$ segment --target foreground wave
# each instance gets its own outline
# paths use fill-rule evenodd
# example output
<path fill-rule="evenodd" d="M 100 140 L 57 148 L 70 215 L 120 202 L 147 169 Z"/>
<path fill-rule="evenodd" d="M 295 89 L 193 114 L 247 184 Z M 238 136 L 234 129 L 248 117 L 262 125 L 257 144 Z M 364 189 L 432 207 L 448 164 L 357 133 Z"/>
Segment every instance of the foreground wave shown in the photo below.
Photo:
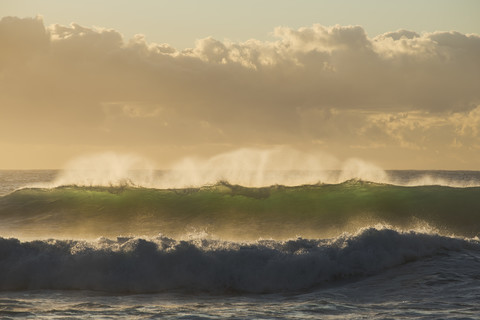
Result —
<path fill-rule="evenodd" d="M 286 239 L 300 236 L 306 238 L 323 238 L 336 236 L 346 231 L 350 232 L 379 223 L 390 225 L 397 229 L 409 230 L 424 227 L 435 229 L 438 233 L 472 237 L 477 236 L 480 230 L 480 187 L 458 188 L 439 186 L 427 186 L 407 187 L 352 180 L 339 184 L 325 184 L 290 187 L 278 186 L 259 188 L 250 188 L 222 183 L 210 187 L 175 189 L 151 189 L 130 187 L 86 187 L 68 186 L 49 189 L 22 189 L 0 198 L 0 231 L 3 236 L 60 237 L 90 237 L 128 235 L 155 235 L 159 233 L 176 238 L 188 232 L 204 232 L 220 238 L 234 240 L 254 240 L 260 238 Z"/>
<path fill-rule="evenodd" d="M 399 232 L 394 230 L 369 228 L 354 235 L 343 235 L 333 239 L 315 240 L 299 239 L 286 241 L 260 240 L 253 242 L 233 242 L 203 239 L 181 241 L 161 236 L 149 239 L 135 238 L 100 239 L 95 241 L 51 240 L 24 242 L 14 239 L 0 238 L 0 290 L 48 289 L 75 290 L 95 290 L 118 293 L 149 293 L 176 290 L 183 292 L 245 292 L 258 293 L 308 290 L 320 286 L 376 274 L 386 269 L 424 258 L 480 250 L 479 242 L 412 232 Z"/>

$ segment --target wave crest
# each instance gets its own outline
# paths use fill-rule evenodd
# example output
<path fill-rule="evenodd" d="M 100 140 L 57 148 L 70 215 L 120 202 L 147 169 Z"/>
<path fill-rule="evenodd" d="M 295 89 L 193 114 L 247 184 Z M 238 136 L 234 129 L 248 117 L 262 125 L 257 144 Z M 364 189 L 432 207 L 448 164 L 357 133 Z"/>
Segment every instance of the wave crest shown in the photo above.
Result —
<path fill-rule="evenodd" d="M 251 188 L 223 183 L 200 188 L 166 189 L 152 189 L 128 187 L 61 187 L 53 189 L 23 189 L 0 198 L 0 232 L 4 235 L 19 235 L 40 237 L 51 234 L 66 236 L 116 236 L 120 234 L 153 235 L 159 232 L 176 237 L 192 229 L 202 230 L 225 239 L 256 239 L 260 237 L 283 239 L 297 236 L 318 238 L 335 236 L 345 231 L 353 232 L 359 228 L 382 223 L 406 230 L 425 224 L 437 229 L 443 234 L 454 234 L 462 236 L 477 236 L 480 229 L 480 201 L 480 188 L 455 188 L 436 186 L 404 187 L 352 180 L 340 184 L 328 185 L 309 185 L 292 187 L 282 186 Z"/>

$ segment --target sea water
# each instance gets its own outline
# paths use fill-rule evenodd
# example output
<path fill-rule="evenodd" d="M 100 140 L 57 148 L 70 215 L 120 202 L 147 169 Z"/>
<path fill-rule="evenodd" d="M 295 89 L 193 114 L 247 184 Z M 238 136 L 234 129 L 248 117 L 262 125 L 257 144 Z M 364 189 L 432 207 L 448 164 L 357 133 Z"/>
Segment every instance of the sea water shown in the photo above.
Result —
<path fill-rule="evenodd" d="M 387 171 L 383 181 L 344 179 L 339 171 L 319 174 L 329 179 L 306 184 L 242 185 L 226 181 L 194 186 L 177 186 L 154 185 L 165 177 L 165 172 L 156 172 L 147 185 L 136 184 L 130 180 L 109 184 L 93 184 L 57 183 L 62 173 L 57 171 L 0 171 L 0 316 L 4 318 L 75 319 L 148 319 L 152 318 L 191 319 L 346 319 L 453 318 L 474 319 L 480 317 L 480 244 L 477 237 L 480 227 L 480 173 L 469 171 Z M 295 177 L 316 175 L 300 172 L 290 172 Z"/>

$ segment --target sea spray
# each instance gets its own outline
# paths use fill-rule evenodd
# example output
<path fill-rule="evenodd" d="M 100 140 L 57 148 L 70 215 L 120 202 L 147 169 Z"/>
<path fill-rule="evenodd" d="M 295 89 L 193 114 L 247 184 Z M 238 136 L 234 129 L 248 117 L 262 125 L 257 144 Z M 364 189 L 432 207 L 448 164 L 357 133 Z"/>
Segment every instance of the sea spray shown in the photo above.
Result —
<path fill-rule="evenodd" d="M 80 157 L 69 162 L 54 181 L 43 187 L 55 187 L 65 185 L 90 186 L 107 186 L 130 185 L 151 188 L 179 188 L 198 187 L 215 184 L 221 181 L 227 181 L 231 184 L 236 184 L 248 187 L 262 187 L 276 185 L 296 186 L 297 185 L 323 183 L 337 183 L 352 179 L 357 179 L 382 183 L 388 182 L 388 177 L 382 169 L 370 163 L 357 159 L 350 159 L 342 163 L 331 156 L 320 152 L 308 153 L 285 147 L 279 147 L 271 149 L 252 149 L 246 148 L 224 153 L 207 158 L 189 157 L 181 159 L 172 165 L 170 169 L 162 171 L 161 174 L 156 174 L 152 162 L 139 156 L 128 154 L 103 153 Z M 339 172 L 336 168 L 343 168 Z"/>
<path fill-rule="evenodd" d="M 220 154 L 209 158 L 189 157 L 181 159 L 166 170 L 156 170 L 153 162 L 140 156 L 132 154 L 121 154 L 109 152 L 82 156 L 68 162 L 53 181 L 23 185 L 32 187 L 51 188 L 62 186 L 130 186 L 161 189 L 197 188 L 225 181 L 232 185 L 240 185 L 246 187 L 266 187 L 275 185 L 292 186 L 319 184 L 336 184 L 351 180 L 359 180 L 385 184 L 407 186 L 438 185 L 456 187 L 469 187 L 480 186 L 480 176 L 472 177 L 473 172 L 465 172 L 466 177 L 459 177 L 455 171 L 453 176 L 447 171 L 431 171 L 427 174 L 420 171 L 408 171 L 408 177 L 396 175 L 394 171 L 386 171 L 374 164 L 357 158 L 351 158 L 342 162 L 327 154 L 316 152 L 308 153 L 285 147 L 279 147 L 268 149 L 254 149 L 246 148 Z"/>
<path fill-rule="evenodd" d="M 43 185 L 52 187 L 66 185 L 91 186 L 129 185 L 148 186 L 152 186 L 154 182 L 154 167 L 152 163 L 144 158 L 137 155 L 129 154 L 120 154 L 108 152 L 79 157 L 68 162 L 57 178 L 53 182 Z"/>

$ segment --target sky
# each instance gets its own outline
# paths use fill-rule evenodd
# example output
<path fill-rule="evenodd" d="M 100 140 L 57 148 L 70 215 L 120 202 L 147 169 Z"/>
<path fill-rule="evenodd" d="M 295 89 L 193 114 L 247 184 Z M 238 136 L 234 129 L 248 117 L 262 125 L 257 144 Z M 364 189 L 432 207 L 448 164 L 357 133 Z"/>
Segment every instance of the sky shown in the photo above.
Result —
<path fill-rule="evenodd" d="M 386 169 L 451 169 L 480 170 L 480 7 L 480 1 L 138 1 L 43 1 L 1 0 L 0 9 L 0 169 L 36 169 L 59 168 L 74 157 L 104 152 L 131 153 L 151 159 L 158 168 L 167 168 L 186 157 L 209 157 L 242 149 L 267 150 L 283 147 L 311 154 L 323 154 L 342 160 L 360 158 Z"/>

